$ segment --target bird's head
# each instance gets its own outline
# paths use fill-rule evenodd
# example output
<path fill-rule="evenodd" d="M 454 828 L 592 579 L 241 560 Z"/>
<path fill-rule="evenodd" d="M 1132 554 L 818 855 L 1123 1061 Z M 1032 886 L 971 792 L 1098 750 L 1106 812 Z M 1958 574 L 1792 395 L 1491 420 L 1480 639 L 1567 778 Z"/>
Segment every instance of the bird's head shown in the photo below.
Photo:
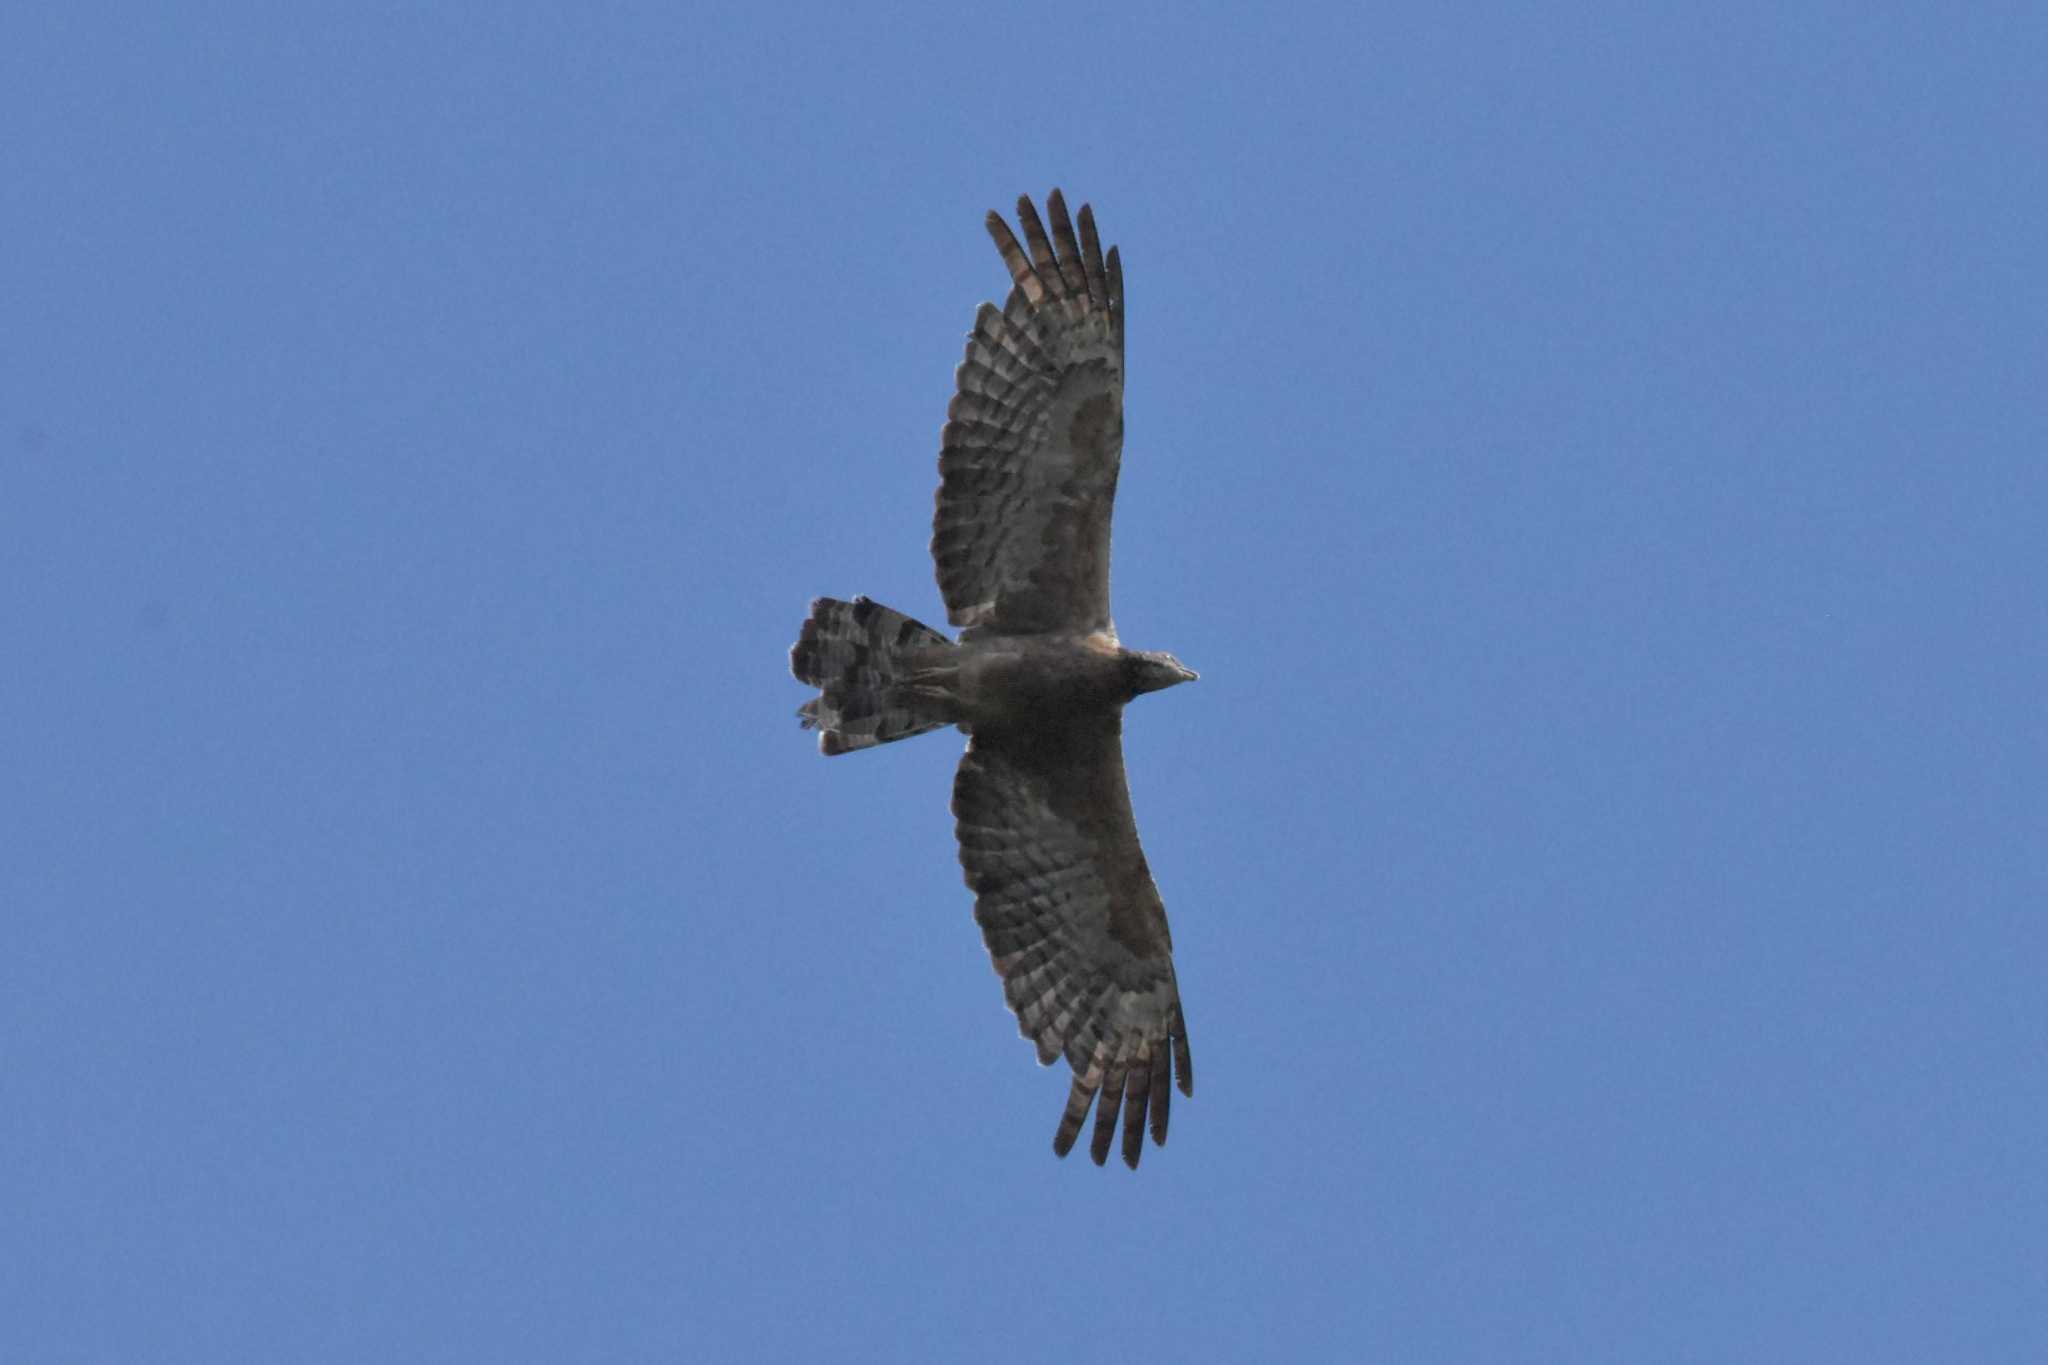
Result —
<path fill-rule="evenodd" d="M 1184 665 L 1172 654 L 1161 651 L 1130 651 L 1126 657 L 1134 695 L 1159 690 L 1199 678 L 1198 674 Z"/>

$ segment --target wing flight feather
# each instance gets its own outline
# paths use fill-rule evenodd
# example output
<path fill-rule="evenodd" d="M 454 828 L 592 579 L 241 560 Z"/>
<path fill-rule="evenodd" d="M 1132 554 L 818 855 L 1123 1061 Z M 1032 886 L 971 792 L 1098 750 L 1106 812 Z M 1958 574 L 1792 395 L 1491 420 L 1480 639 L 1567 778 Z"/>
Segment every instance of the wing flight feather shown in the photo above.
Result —
<path fill-rule="evenodd" d="M 1114 247 L 1104 259 L 1090 208 L 1082 206 L 1078 238 L 1061 194 L 1055 189 L 1047 200 L 1050 234 L 1028 196 L 1018 200 L 1017 218 L 1023 241 L 992 211 L 986 225 L 1013 281 L 1005 306 L 982 305 L 967 341 L 943 433 L 932 551 L 950 623 L 972 633 L 1029 634 L 1112 631 L 1109 591 L 1111 521 L 1122 447 L 1123 373 L 1123 305 L 1120 263 Z"/>
<path fill-rule="evenodd" d="M 1137 1166 L 1148 1121 L 1155 1144 L 1166 1140 L 1171 1084 L 1191 1095 L 1192 1074 L 1165 910 L 1139 843 L 1121 755 L 1120 717 L 1108 714 L 1047 731 L 977 730 L 960 764 L 953 801 L 963 869 L 976 897 L 976 917 L 1022 1034 L 1033 1041 L 1043 1064 L 1064 1055 L 1073 1071 L 1072 1087 L 1053 1142 L 1061 1156 L 1073 1147 L 1092 1105 L 1097 1110 L 1090 1152 L 1097 1165 L 1105 1162 L 1121 1116 L 1124 1162 Z"/>

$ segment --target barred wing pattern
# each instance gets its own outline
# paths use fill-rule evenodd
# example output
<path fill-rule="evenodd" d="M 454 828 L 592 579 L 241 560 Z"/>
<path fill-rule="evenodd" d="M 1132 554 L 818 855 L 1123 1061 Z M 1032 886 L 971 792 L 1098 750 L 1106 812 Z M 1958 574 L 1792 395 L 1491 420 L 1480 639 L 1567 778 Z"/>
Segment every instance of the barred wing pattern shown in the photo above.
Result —
<path fill-rule="evenodd" d="M 1104 258 L 1090 207 L 1080 209 L 1078 239 L 1060 192 L 1047 198 L 1050 236 L 1027 195 L 1016 208 L 1024 246 L 994 211 L 986 223 L 1014 282 L 1004 308 L 982 304 L 966 346 L 943 434 L 932 549 L 950 623 L 972 633 L 1022 634 L 1113 631 L 1109 601 L 1111 519 L 1122 445 L 1124 305 L 1121 264 L 1114 246 Z"/>
<path fill-rule="evenodd" d="M 1121 716 L 1112 712 L 1052 730 L 976 732 L 958 768 L 953 801 L 961 859 L 976 900 L 975 916 L 1023 1035 L 1033 1040 L 1043 1065 L 1064 1054 L 1074 1072 L 1070 1097 L 1053 1141 L 1057 1155 L 1069 1152 L 1099 1092 L 1090 1156 L 1104 1164 L 1122 1113 L 1124 1162 L 1138 1166 L 1148 1117 L 1155 1144 L 1166 1140 L 1172 1084 L 1192 1095 L 1191 1059 L 1173 966 L 1165 911 L 1139 843 L 1121 755 Z"/>

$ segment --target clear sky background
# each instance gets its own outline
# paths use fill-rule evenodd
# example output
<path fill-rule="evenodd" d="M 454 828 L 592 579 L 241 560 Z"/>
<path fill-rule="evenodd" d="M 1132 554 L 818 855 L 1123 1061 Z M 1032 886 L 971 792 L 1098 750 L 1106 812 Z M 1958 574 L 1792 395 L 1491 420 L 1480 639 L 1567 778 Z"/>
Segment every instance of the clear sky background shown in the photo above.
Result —
<path fill-rule="evenodd" d="M 2039 5 L 1431 5 L 784 9 L 658 5 L 51 6 L 7 20 L 0 53 L 0 1347 L 5 1361 L 2012 1361 L 2048 1359 L 2048 608 L 2048 24 Z M 1049 1154 L 1066 1084 L 1018 1038 L 970 916 L 947 811 L 957 734 L 825 762 L 797 726 L 785 655 L 812 595 L 864 593 L 941 624 L 926 551 L 940 421 L 973 307 L 1006 287 L 981 215 L 1061 184 L 1127 263 L 1130 381 L 1115 607 L 1127 643 L 1175 650 L 1203 679 L 1134 707 L 1126 741 L 1140 827 L 1171 912 L 1200 1085 L 1137 1174 Z"/>

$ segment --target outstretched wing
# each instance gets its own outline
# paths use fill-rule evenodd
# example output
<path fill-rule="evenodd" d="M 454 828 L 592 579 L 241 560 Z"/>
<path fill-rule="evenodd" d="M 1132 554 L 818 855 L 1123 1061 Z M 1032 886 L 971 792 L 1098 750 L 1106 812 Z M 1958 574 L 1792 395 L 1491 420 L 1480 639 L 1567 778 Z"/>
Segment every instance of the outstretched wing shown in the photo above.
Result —
<path fill-rule="evenodd" d="M 1105 1162 L 1121 1110 L 1124 1125 L 1123 1160 L 1137 1167 L 1148 1115 L 1154 1143 L 1166 1141 L 1171 1083 L 1192 1094 L 1191 1065 L 1164 908 L 1139 844 L 1122 761 L 1119 715 L 1111 714 L 1050 731 L 977 730 L 960 764 L 953 799 L 962 864 L 976 899 L 975 915 L 1023 1035 L 1034 1041 L 1042 1064 L 1064 1054 L 1074 1072 L 1070 1097 L 1053 1142 L 1056 1154 L 1066 1155 L 1100 1092 L 1090 1153 L 1097 1164 Z"/>
<path fill-rule="evenodd" d="M 999 215 L 990 211 L 986 224 L 1014 280 L 1005 306 L 981 305 L 960 366 L 943 436 L 932 548 L 940 588 L 953 626 L 1006 634 L 1110 631 L 1109 572 L 1112 511 L 1122 446 L 1124 298 L 1120 260 L 1114 247 L 1104 259 L 1090 207 L 1080 208 L 1078 241 L 1059 190 L 1047 199 L 1050 238 L 1028 196 L 1017 201 L 1022 247 Z"/>

